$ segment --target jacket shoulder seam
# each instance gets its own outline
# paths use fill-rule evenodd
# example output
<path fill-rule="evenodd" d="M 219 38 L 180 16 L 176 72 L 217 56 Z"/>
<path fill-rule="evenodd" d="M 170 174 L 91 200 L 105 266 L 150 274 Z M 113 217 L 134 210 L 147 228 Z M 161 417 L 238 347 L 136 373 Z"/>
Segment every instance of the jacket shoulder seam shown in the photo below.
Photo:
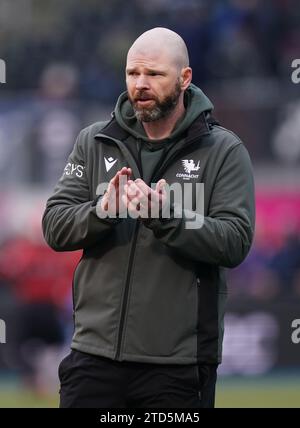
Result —
<path fill-rule="evenodd" d="M 235 146 L 240 144 L 244 145 L 243 141 L 232 131 L 219 125 L 214 125 L 214 128 L 218 128 L 219 130 L 229 134 L 236 140 L 233 144 L 235 145 Z"/>
<path fill-rule="evenodd" d="M 111 120 L 108 120 L 104 121 L 96 122 L 84 128 L 80 131 L 80 134 L 91 133 L 93 133 L 93 136 L 97 134 L 100 131 L 105 128 L 105 127 L 110 121 Z"/>
<path fill-rule="evenodd" d="M 78 139 L 78 145 L 84 147 L 82 146 L 90 145 L 93 140 L 94 142 L 94 138 L 95 134 L 105 127 L 109 121 L 103 121 L 101 122 L 96 122 L 84 128 L 79 132 Z"/>

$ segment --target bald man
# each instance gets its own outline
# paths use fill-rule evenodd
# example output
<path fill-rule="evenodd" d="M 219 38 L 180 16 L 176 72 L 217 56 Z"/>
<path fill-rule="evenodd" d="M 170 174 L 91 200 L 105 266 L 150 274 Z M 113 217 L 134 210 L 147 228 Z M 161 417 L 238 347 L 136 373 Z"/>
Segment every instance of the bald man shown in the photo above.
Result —
<path fill-rule="evenodd" d="M 142 34 L 129 49 L 126 64 L 127 91 L 120 95 L 110 121 L 96 123 L 81 131 L 53 195 L 49 198 L 43 218 L 43 230 L 46 241 L 56 251 L 83 250 L 83 255 L 74 275 L 73 288 L 74 316 L 74 331 L 70 354 L 65 357 L 59 367 L 61 407 L 201 408 L 214 406 L 217 366 L 221 362 L 224 312 L 227 291 L 224 269 L 236 266 L 244 260 L 251 246 L 254 227 L 254 197 L 252 169 L 248 153 L 240 139 L 231 132 L 219 126 L 211 115 L 213 105 L 203 92 L 191 83 L 192 75 L 186 45 L 179 35 L 166 28 L 155 28 Z"/>

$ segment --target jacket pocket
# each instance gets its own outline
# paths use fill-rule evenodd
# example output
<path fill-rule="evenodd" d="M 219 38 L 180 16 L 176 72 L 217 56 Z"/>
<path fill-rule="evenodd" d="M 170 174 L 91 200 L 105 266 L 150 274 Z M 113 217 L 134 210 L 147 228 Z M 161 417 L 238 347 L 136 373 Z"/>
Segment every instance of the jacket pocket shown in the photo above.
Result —
<path fill-rule="evenodd" d="M 71 349 L 70 353 L 63 358 L 58 367 L 58 373 L 59 379 L 61 383 L 71 374 L 73 373 L 74 369 L 76 370 L 79 366 L 80 360 L 82 359 L 81 355 L 86 355 L 79 352 L 81 351 L 78 351 Z"/>
<path fill-rule="evenodd" d="M 64 375 L 69 366 L 68 362 L 71 357 L 72 351 L 69 354 L 62 359 L 58 367 L 58 375 L 60 382 L 62 382 Z"/>

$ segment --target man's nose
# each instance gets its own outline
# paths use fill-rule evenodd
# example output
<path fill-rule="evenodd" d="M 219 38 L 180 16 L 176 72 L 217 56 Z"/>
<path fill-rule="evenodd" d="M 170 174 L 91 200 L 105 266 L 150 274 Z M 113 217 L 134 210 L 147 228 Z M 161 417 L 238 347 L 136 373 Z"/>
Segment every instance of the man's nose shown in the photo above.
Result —
<path fill-rule="evenodd" d="M 148 76 L 143 75 L 139 75 L 136 80 L 136 89 L 138 90 L 145 89 L 149 89 L 149 83 L 147 77 Z"/>

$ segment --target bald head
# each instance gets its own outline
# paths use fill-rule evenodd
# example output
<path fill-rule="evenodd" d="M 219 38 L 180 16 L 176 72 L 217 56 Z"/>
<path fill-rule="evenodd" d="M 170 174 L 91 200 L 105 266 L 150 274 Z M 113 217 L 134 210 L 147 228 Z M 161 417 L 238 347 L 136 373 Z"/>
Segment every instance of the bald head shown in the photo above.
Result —
<path fill-rule="evenodd" d="M 184 113 L 184 93 L 190 84 L 192 77 L 192 70 L 189 66 L 189 60 L 186 45 L 180 36 L 171 30 L 164 28 L 154 28 L 144 33 L 136 40 L 128 51 L 126 69 L 126 81 L 128 97 L 133 107 L 136 118 L 144 123 L 160 123 L 161 120 L 171 120 L 173 126 L 178 118 Z"/>
<path fill-rule="evenodd" d="M 189 66 L 189 58 L 186 45 L 182 38 L 176 33 L 166 28 L 158 27 L 145 32 L 140 36 L 136 40 L 128 51 L 127 61 L 136 56 L 143 57 L 159 57 L 163 56 L 166 62 L 170 62 L 179 70 Z"/>

